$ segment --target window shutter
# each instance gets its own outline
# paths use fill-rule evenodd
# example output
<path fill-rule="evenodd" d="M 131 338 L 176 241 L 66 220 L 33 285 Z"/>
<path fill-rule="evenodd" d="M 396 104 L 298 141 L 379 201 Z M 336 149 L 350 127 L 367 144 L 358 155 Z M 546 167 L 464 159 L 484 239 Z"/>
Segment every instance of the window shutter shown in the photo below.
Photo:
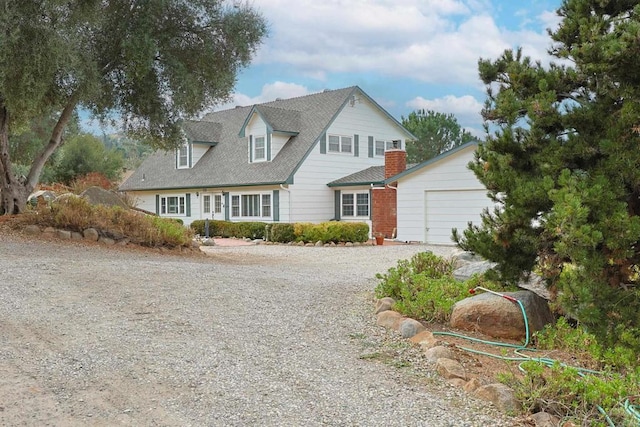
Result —
<path fill-rule="evenodd" d="M 190 169 L 193 165 L 192 163 L 193 161 L 193 145 L 194 144 L 190 143 L 188 145 L 188 166 Z"/>
<path fill-rule="evenodd" d="M 253 137 L 251 134 L 249 137 L 249 161 L 250 163 L 253 162 Z"/>
<path fill-rule="evenodd" d="M 334 195 L 335 196 L 334 207 L 335 212 L 334 213 L 334 219 L 336 220 L 340 220 L 341 216 L 341 191 L 339 190 L 335 190 Z"/>
<path fill-rule="evenodd" d="M 275 222 L 279 222 L 279 194 L 279 190 L 273 190 L 272 205 L 273 203 L 272 209 L 273 221 Z"/>
<path fill-rule="evenodd" d="M 373 202 L 372 198 L 373 194 L 373 190 L 371 189 L 369 189 L 369 217 L 370 221 L 372 218 L 372 214 Z"/>
<path fill-rule="evenodd" d="M 230 193 L 227 192 L 223 193 L 224 199 L 224 215 L 225 221 L 229 221 L 230 217 L 229 212 L 229 194 Z"/>
<path fill-rule="evenodd" d="M 160 215 L 160 195 L 158 194 L 157 193 L 155 197 L 156 207 L 156 214 L 159 215 Z"/>
<path fill-rule="evenodd" d="M 374 156 L 374 138 L 373 136 L 369 136 L 368 139 L 368 156 L 369 158 L 373 158 Z"/>
<path fill-rule="evenodd" d="M 180 147 L 175 150 L 175 168 L 178 169 L 179 167 Z"/>
<path fill-rule="evenodd" d="M 359 135 L 355 134 L 354 137 L 353 142 L 354 140 L 354 156 L 357 157 L 359 156 Z"/>
<path fill-rule="evenodd" d="M 271 133 L 267 133 L 266 138 L 266 160 L 269 161 L 271 160 L 271 139 L 272 135 Z"/>
<path fill-rule="evenodd" d="M 327 142 L 327 138 L 326 133 L 323 133 L 320 138 L 320 153 L 322 154 L 326 154 L 327 150 L 326 144 Z"/>
<path fill-rule="evenodd" d="M 190 193 L 186 193 L 185 201 L 186 207 L 186 216 L 189 217 L 191 216 L 191 195 Z"/>

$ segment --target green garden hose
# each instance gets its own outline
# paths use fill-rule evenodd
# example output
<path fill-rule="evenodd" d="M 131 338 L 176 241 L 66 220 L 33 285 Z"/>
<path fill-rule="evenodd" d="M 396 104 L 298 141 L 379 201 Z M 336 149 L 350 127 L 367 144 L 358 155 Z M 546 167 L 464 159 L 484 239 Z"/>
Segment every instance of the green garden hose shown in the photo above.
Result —
<path fill-rule="evenodd" d="M 517 357 L 502 356 L 466 347 L 458 347 L 461 349 L 473 353 L 509 361 L 520 361 L 518 362 L 532 361 L 541 363 L 550 367 L 558 362 L 549 358 L 539 358 L 527 356 L 521 353 L 524 351 L 535 351 L 537 350 L 527 348 L 530 342 L 530 331 L 526 311 L 522 302 L 515 298 L 508 295 L 479 286 L 469 290 L 470 294 L 475 294 L 478 290 L 485 291 L 518 304 L 522 312 L 525 328 L 525 339 L 524 343 L 519 345 L 501 342 L 484 340 L 455 333 L 449 332 L 433 332 L 434 335 L 449 336 L 455 337 L 478 343 L 502 347 L 513 348 Z M 626 412 L 636 419 L 640 426 L 640 405 L 632 404 L 629 399 L 626 399 L 623 406 Z M 601 372 L 591 370 L 577 367 L 573 367 L 581 377 L 587 374 L 600 374 Z M 597 404 L 597 409 L 605 418 L 610 427 L 616 427 L 613 422 L 602 407 Z M 518 368 L 524 372 L 521 362 Z M 565 364 L 559 364 L 564 367 L 570 367 Z"/>

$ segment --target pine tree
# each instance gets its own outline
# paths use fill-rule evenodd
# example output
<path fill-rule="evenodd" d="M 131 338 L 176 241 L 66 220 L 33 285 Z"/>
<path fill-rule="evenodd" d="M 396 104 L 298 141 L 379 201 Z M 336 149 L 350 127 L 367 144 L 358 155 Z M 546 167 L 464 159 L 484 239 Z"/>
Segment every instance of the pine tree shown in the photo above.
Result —
<path fill-rule="evenodd" d="M 558 29 L 550 34 L 554 43 L 551 52 L 559 61 L 546 67 L 523 56 L 521 50 L 507 51 L 495 61 L 480 59 L 479 70 L 488 94 L 483 114 L 488 135 L 470 166 L 489 191 L 490 197 L 502 207 L 492 212 L 485 212 L 482 225 L 453 235 L 459 245 L 498 263 L 498 271 L 504 280 L 514 281 L 533 270 L 542 274 L 556 297 L 561 310 L 584 324 L 606 344 L 621 343 L 640 351 L 640 72 L 640 5 L 635 1 L 565 0 L 557 13 L 563 19 Z"/>

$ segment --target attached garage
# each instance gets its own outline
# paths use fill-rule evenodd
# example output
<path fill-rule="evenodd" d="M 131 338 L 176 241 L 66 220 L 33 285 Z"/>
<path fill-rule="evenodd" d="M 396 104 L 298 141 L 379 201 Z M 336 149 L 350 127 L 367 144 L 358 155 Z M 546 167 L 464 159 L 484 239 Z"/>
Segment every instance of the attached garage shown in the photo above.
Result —
<path fill-rule="evenodd" d="M 456 228 L 460 231 L 466 229 L 469 222 L 479 224 L 481 220 L 480 214 L 487 205 L 486 190 L 433 190 L 431 191 L 425 191 L 425 241 L 434 244 L 452 244 L 451 237 L 452 229 Z"/>
<path fill-rule="evenodd" d="M 385 181 L 397 189 L 397 239 L 403 241 L 421 242 L 430 244 L 453 245 L 451 238 L 452 227 L 461 231 L 467 228 L 468 223 L 480 224 L 480 214 L 484 208 L 491 208 L 495 205 L 486 195 L 486 190 L 467 165 L 472 160 L 477 144 L 469 143 L 422 163 L 421 163 Z"/>

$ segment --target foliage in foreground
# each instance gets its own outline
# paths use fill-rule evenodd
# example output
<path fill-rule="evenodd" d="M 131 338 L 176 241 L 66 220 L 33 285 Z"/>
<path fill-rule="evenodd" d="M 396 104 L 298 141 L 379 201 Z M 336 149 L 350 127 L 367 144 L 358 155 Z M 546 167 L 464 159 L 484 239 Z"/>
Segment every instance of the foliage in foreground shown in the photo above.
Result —
<path fill-rule="evenodd" d="M 147 215 L 131 210 L 126 210 L 120 207 L 110 207 L 103 205 L 93 205 L 82 198 L 71 194 L 48 205 L 41 205 L 21 216 L 21 222 L 25 223 L 36 224 L 43 227 L 53 227 L 66 230 L 80 232 L 88 228 L 94 228 L 103 236 L 118 239 L 126 238 L 132 243 L 152 247 L 165 246 L 170 247 L 189 246 L 192 238 L 192 232 L 174 220 Z"/>
<path fill-rule="evenodd" d="M 84 0 L 41 0 L 39 1 L 3 1 L 0 25 L 4 30 L 0 43 L 0 61 L 3 65 L 0 79 L 0 152 L 8 153 L 7 139 L 35 119 L 44 115 L 55 117 L 54 129 L 46 133 L 44 149 L 33 151 L 25 178 L 14 175 L 10 156 L 0 156 L 0 214 L 17 214 L 26 209 L 26 199 L 38 183 L 46 162 L 63 143 L 64 130 L 71 123 L 76 107 L 83 107 L 104 121 L 122 118 L 122 126 L 128 135 L 159 148 L 173 149 L 182 142 L 181 121 L 185 118 L 194 117 L 217 102 L 227 99 L 233 88 L 238 72 L 248 65 L 267 30 L 267 22 L 249 3 L 239 2 L 233 7 L 220 0 L 148 0 L 133 3 L 129 0 L 88 1 Z"/>
<path fill-rule="evenodd" d="M 375 290 L 376 298 L 391 297 L 395 300 L 394 310 L 413 318 L 429 321 L 445 322 L 449 319 L 453 305 L 469 295 L 469 289 L 479 286 L 496 289 L 498 285 L 485 280 L 478 276 L 465 282 L 458 281 L 453 277 L 454 261 L 437 256 L 430 252 L 421 252 L 416 254 L 409 260 L 399 260 L 396 267 L 390 268 L 386 274 L 379 274 L 375 275 L 380 281 Z"/>
<path fill-rule="evenodd" d="M 603 347 L 582 325 L 572 326 L 562 316 L 555 324 L 549 325 L 534 335 L 533 340 L 538 350 L 560 351 L 571 355 L 575 363 L 580 362 L 581 366 L 602 373 L 582 375 L 576 369 L 558 364 L 548 367 L 537 362 L 527 362 L 521 365 L 525 374 L 510 372 L 498 375 L 499 379 L 514 389 L 526 412 L 537 412 L 543 410 L 581 425 L 604 425 L 605 419 L 601 409 L 619 426 L 636 426 L 638 421 L 624 410 L 624 403 L 628 398 L 631 402 L 640 395 L 640 356 L 625 346 Z M 378 274 L 379 283 L 375 289 L 376 297 L 392 296 L 396 301 L 393 309 L 408 316 L 421 320 L 444 322 L 449 319 L 452 307 L 458 301 L 468 296 L 468 289 L 480 286 L 495 290 L 503 290 L 498 283 L 489 281 L 479 275 L 465 282 L 456 281 L 452 276 L 453 262 L 426 252 L 415 254 L 410 260 L 402 260 L 385 274 Z M 525 352 L 530 357 L 548 356 L 554 352 Z"/>
<path fill-rule="evenodd" d="M 605 346 L 620 344 L 640 353 L 640 167 L 640 104 L 639 55 L 640 7 L 636 1 L 565 0 L 557 13 L 563 20 L 551 35 L 554 45 L 552 52 L 563 63 L 545 66 L 522 55 L 522 50 L 507 51 L 496 60 L 479 60 L 479 70 L 488 95 L 483 114 L 487 128 L 496 129 L 479 148 L 470 167 L 501 208 L 484 214 L 482 225 L 471 227 L 455 238 L 462 248 L 476 252 L 486 259 L 496 262 L 504 280 L 516 281 L 523 273 L 537 269 L 557 296 L 556 305 L 560 312 L 580 321 Z"/>

